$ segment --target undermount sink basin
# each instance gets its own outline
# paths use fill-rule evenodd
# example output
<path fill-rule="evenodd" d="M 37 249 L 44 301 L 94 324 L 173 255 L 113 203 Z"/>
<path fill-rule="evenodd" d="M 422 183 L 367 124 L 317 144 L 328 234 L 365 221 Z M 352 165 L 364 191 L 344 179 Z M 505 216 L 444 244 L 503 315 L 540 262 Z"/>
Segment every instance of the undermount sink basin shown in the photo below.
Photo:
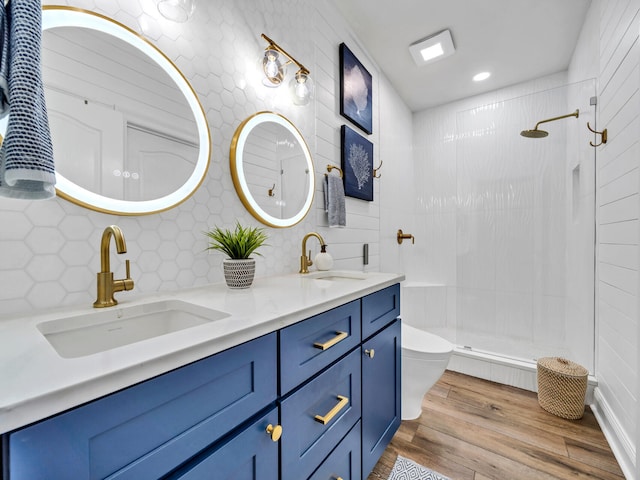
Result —
<path fill-rule="evenodd" d="M 104 310 L 97 310 L 88 314 L 71 316 L 43 322 L 37 325 L 38 329 L 62 358 L 75 358 L 109 350 L 118 347 L 205 324 L 228 317 L 227 313 L 209 309 L 177 300 L 166 300 L 140 305 L 111 307 Z"/>
<path fill-rule="evenodd" d="M 320 271 L 318 272 L 314 272 L 307 275 L 306 274 L 306 278 L 318 280 L 335 281 L 344 281 L 363 280 L 367 278 L 367 276 L 365 273 L 346 271 Z"/>

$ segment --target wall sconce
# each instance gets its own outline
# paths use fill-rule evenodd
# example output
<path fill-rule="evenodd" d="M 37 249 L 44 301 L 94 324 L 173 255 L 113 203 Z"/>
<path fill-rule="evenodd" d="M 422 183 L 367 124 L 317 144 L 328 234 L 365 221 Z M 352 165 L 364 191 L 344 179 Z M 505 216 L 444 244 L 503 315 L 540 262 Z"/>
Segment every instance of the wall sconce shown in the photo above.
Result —
<path fill-rule="evenodd" d="M 196 0 L 160 0 L 157 6 L 158 10 L 162 16 L 169 20 L 181 23 L 186 22 L 192 15 L 195 9 Z"/>
<path fill-rule="evenodd" d="M 293 63 L 299 68 L 289 83 L 289 88 L 294 104 L 299 105 L 307 105 L 312 98 L 314 85 L 310 75 L 310 71 L 267 36 L 263 34 L 260 36 L 268 43 L 262 61 L 262 69 L 265 76 L 263 80 L 263 84 L 269 87 L 277 87 L 281 85 L 285 77 L 285 69 L 288 64 Z"/>

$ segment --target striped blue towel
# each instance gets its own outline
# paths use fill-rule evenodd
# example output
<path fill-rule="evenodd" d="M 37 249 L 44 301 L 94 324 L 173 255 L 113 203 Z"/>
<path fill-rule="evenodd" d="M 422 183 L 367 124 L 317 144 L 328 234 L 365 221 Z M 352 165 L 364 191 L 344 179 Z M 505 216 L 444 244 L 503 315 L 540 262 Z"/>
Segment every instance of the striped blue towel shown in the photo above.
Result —
<path fill-rule="evenodd" d="M 45 199 L 55 196 L 55 170 L 51 140 L 41 75 L 40 55 L 41 37 L 41 21 L 42 13 L 40 0 L 10 0 L 7 6 L 9 13 L 7 20 L 9 28 L 9 79 L 8 84 L 10 113 L 5 138 L 0 151 L 0 195 L 16 198 L 31 199 Z"/>
<path fill-rule="evenodd" d="M 9 94 L 8 89 L 9 73 L 9 36 L 6 7 L 3 0 L 0 0 L 0 118 L 4 117 L 8 114 L 9 106 Z"/>

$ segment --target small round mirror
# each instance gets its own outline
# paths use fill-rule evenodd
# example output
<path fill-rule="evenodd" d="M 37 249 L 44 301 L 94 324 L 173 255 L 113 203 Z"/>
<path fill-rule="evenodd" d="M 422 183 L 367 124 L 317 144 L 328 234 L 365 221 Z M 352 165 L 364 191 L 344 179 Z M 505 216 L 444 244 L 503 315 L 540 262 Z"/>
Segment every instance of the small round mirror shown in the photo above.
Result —
<path fill-rule="evenodd" d="M 202 106 L 191 86 L 179 70 L 159 49 L 129 28 L 103 15 L 71 7 L 43 6 L 42 71 L 56 165 L 56 186 L 59 196 L 96 211 L 125 215 L 140 215 L 158 212 L 174 207 L 192 195 L 202 182 L 208 169 L 211 149 L 209 130 Z"/>
<path fill-rule="evenodd" d="M 233 182 L 239 197 L 249 212 L 257 219 L 268 226 L 277 227 L 290 227 L 300 222 L 309 211 L 313 200 L 315 181 L 315 175 L 310 150 L 298 129 L 287 119 L 281 115 L 271 112 L 260 112 L 243 121 L 236 131 L 232 140 L 230 152 L 230 163 Z"/>

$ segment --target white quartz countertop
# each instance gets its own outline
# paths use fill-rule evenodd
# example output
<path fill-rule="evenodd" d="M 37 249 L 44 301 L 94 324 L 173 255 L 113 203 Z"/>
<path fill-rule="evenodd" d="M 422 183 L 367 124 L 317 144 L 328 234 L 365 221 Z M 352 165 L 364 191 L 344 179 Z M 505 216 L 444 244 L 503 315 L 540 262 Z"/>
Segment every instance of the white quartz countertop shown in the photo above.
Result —
<path fill-rule="evenodd" d="M 126 291 L 116 294 L 119 304 L 114 309 L 165 300 L 179 300 L 208 309 L 225 312 L 230 315 L 223 319 L 105 351 L 75 358 L 61 358 L 38 329 L 38 324 L 66 316 L 96 313 L 90 304 L 83 308 L 71 308 L 0 318 L 0 433 L 7 432 L 119 390 L 326 311 L 404 280 L 404 274 L 370 272 L 357 274 L 362 278 L 351 280 L 343 278 L 338 281 L 314 278 L 314 274 L 305 275 L 297 274 L 257 278 L 250 289 L 232 290 L 222 283 L 168 293 L 135 297 Z"/>

